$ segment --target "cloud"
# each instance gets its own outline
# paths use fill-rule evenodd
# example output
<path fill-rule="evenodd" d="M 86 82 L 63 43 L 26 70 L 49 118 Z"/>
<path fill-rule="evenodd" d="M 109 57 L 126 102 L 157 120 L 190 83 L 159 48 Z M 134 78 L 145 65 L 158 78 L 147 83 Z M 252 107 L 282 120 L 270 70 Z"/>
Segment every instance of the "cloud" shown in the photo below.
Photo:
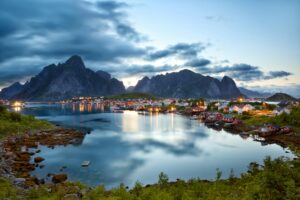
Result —
<path fill-rule="evenodd" d="M 133 27 L 128 20 L 127 10 L 131 7 L 126 3 L 114 0 L 108 0 L 104 1 L 96 0 L 26 0 L 26 3 L 15 0 L 0 0 L 0 87 L 36 74 L 40 71 L 43 66 L 63 61 L 75 54 L 82 56 L 87 65 L 92 63 L 96 66 L 113 66 L 101 68 L 118 76 L 143 75 L 151 75 L 163 72 L 178 70 L 187 66 L 201 73 L 219 76 L 225 74 L 241 81 L 273 79 L 292 75 L 285 71 L 276 71 L 264 72 L 258 67 L 246 64 L 239 64 L 228 66 L 228 61 L 220 62 L 221 66 L 210 67 L 212 62 L 205 58 L 200 58 L 199 54 L 207 48 L 208 44 L 199 42 L 193 43 L 179 43 L 171 45 L 163 49 L 152 47 L 145 48 L 140 44 L 147 39 Z M 172 65 L 167 62 L 163 65 L 155 66 L 154 62 L 174 57 L 183 63 L 183 66 Z M 141 65 L 133 64 L 136 60 L 148 63 Z M 209 16 L 207 19 L 216 20 Z"/>
<path fill-rule="evenodd" d="M 195 68 L 202 67 L 207 65 L 211 63 L 211 61 L 207 59 L 201 58 L 203 59 L 197 59 L 199 58 L 195 59 L 194 59 L 185 63 L 184 66 L 189 66 Z"/>
<path fill-rule="evenodd" d="M 48 64 L 52 63 L 53 60 L 62 61 L 75 54 L 81 55 L 86 60 L 100 63 L 111 62 L 109 63 L 118 62 L 123 59 L 133 58 L 142 56 L 146 54 L 146 50 L 137 46 L 136 43 L 142 40 L 143 36 L 136 31 L 127 20 L 127 14 L 125 9 L 129 7 L 127 4 L 113 0 L 107 1 L 63 0 L 65 1 L 53 0 L 27 0 L 26 3 L 15 0 L 1 0 L 0 5 L 0 71 L 2 82 L 7 82 L 11 76 L 22 78 L 29 75 L 33 75 L 39 71 L 41 67 L 33 68 L 37 64 L 35 59 L 29 59 L 38 57 Z M 26 64 L 18 63 L 18 67 L 14 64 L 16 59 L 27 59 Z M 14 68 L 19 69 L 24 68 L 24 75 Z M 10 75 L 3 75 L 5 73 Z"/>
<path fill-rule="evenodd" d="M 184 59 L 188 59 L 197 57 L 198 53 L 199 53 L 205 49 L 206 47 L 204 44 L 200 43 L 177 43 L 179 44 L 172 45 L 165 49 L 161 50 L 154 51 L 149 53 L 148 58 L 148 60 L 156 60 L 172 56 L 178 56 Z"/>
<path fill-rule="evenodd" d="M 201 73 L 208 74 L 217 74 L 224 73 L 224 74 L 233 78 L 236 80 L 241 81 L 262 80 L 266 80 L 283 77 L 287 77 L 287 76 L 291 75 L 291 73 L 284 71 L 271 71 L 266 73 L 262 71 L 259 67 L 247 64 L 242 63 L 240 64 L 235 64 L 231 66 L 223 66 L 205 67 L 207 66 L 197 68 L 197 71 Z"/>
<path fill-rule="evenodd" d="M 110 73 L 118 73 L 119 76 L 137 75 L 151 75 L 164 72 L 176 70 L 180 68 L 179 66 L 173 65 L 166 65 L 156 66 L 149 64 L 145 64 L 147 65 L 130 65 L 126 66 L 122 65 L 113 67 L 108 67 L 104 68 L 104 70 Z"/>
<path fill-rule="evenodd" d="M 270 71 L 268 76 L 267 77 L 269 76 L 271 79 L 274 78 L 286 77 L 292 75 L 292 73 L 284 71 Z"/>

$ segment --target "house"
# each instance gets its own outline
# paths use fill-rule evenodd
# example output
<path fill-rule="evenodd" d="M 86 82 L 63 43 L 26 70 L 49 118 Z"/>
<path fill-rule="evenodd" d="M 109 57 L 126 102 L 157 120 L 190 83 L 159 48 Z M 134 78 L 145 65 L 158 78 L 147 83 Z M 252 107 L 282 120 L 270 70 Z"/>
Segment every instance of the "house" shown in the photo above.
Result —
<path fill-rule="evenodd" d="M 193 113 L 198 113 L 205 112 L 205 109 L 200 107 L 193 107 L 191 111 Z"/>
<path fill-rule="evenodd" d="M 228 102 L 220 102 L 218 106 L 218 110 L 223 110 L 223 112 L 229 112 Z"/>
<path fill-rule="evenodd" d="M 243 112 L 243 105 L 234 105 L 229 108 L 229 112 L 236 112 L 240 114 Z"/>
<path fill-rule="evenodd" d="M 166 106 L 171 104 L 175 102 L 174 99 L 164 99 L 162 103 Z"/>
<path fill-rule="evenodd" d="M 236 113 L 240 114 L 244 112 L 248 112 L 255 109 L 252 105 L 248 104 L 244 105 L 240 104 L 242 105 L 234 105 L 229 108 L 229 112 L 238 112 Z"/>
<path fill-rule="evenodd" d="M 234 121 L 234 117 L 231 115 L 227 115 L 229 114 L 223 116 L 223 121 L 227 123 L 232 123 Z"/>
<path fill-rule="evenodd" d="M 252 105 L 248 104 L 247 104 L 243 106 L 242 111 L 243 112 L 248 112 L 255 109 L 254 108 Z"/>
<path fill-rule="evenodd" d="M 286 107 L 278 107 L 274 109 L 272 113 L 275 115 L 280 115 L 284 113 L 289 114 L 290 114 L 290 110 Z"/>
<path fill-rule="evenodd" d="M 293 128 L 290 126 L 285 126 L 281 128 L 280 133 L 285 134 L 293 132 Z"/>
<path fill-rule="evenodd" d="M 276 133 L 280 131 L 280 126 L 269 124 L 265 124 L 264 126 L 260 128 L 259 133 L 262 136 L 269 136 Z"/>

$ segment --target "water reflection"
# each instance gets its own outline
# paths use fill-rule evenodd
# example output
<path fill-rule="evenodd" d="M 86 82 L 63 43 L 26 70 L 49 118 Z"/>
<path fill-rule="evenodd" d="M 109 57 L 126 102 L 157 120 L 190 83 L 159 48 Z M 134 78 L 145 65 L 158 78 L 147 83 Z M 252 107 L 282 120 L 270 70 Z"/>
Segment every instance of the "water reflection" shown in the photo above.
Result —
<path fill-rule="evenodd" d="M 123 113 L 114 113 L 106 112 L 104 108 L 92 106 L 92 110 L 86 106 L 81 113 L 79 105 L 73 109 L 73 105 L 69 107 L 56 106 L 48 107 L 42 106 L 24 110 L 47 120 L 55 121 L 67 126 L 92 129 L 91 134 L 87 135 L 81 145 L 77 146 L 57 147 L 51 150 L 46 147 L 41 147 L 41 153 L 35 155 L 45 157 L 44 168 L 31 172 L 40 177 L 46 177 L 47 173 L 59 173 L 62 166 L 68 166 L 65 170 L 71 180 L 81 181 L 92 186 L 104 183 L 108 188 L 116 186 L 122 182 L 131 187 L 137 179 L 146 185 L 157 181 L 157 175 L 162 171 L 168 174 L 171 180 L 178 178 L 187 179 L 198 177 L 206 179 L 211 179 L 215 177 L 215 169 L 220 168 L 226 177 L 232 167 L 237 175 L 247 170 L 248 163 L 255 161 L 261 163 L 266 156 L 276 157 L 287 155 L 292 158 L 294 155 L 288 154 L 278 145 L 271 145 L 263 146 L 249 138 L 242 138 L 238 135 L 229 134 L 222 130 L 218 131 L 206 127 L 198 121 L 189 119 L 176 114 L 160 114 L 154 113 L 147 115 L 131 111 L 127 111 Z M 87 168 L 81 168 L 82 160 L 91 160 L 91 165 Z"/>
<path fill-rule="evenodd" d="M 136 132 L 140 131 L 139 126 L 140 125 L 138 113 L 133 111 L 126 111 L 123 114 L 127 116 L 122 117 L 122 123 L 123 131 L 125 132 L 138 133 Z"/>

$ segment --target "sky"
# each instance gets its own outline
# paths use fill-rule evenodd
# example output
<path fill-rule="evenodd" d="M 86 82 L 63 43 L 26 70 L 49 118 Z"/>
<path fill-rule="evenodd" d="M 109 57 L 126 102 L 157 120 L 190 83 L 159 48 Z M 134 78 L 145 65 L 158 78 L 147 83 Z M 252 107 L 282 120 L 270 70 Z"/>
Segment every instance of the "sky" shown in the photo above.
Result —
<path fill-rule="evenodd" d="M 239 86 L 260 91 L 273 92 L 287 92 L 296 96 L 300 96 L 300 0 L 254 0 L 250 1 L 238 0 L 108 0 L 28 0 L 24 1 L 16 0 L 0 0 L 0 89 L 17 81 L 24 82 L 41 71 L 43 67 L 53 63 L 62 63 L 72 55 L 81 55 L 87 67 L 96 70 L 105 70 L 124 82 L 125 86 L 135 85 L 143 76 L 151 76 L 188 69 L 209 76 L 220 78 L 226 75 L 232 77 Z"/>

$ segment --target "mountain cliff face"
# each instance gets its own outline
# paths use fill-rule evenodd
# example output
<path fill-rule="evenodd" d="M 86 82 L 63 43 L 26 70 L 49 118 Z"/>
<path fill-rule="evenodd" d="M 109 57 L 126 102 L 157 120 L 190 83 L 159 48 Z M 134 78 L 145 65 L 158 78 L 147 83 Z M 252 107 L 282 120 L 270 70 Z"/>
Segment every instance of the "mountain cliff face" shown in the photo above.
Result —
<path fill-rule="evenodd" d="M 226 76 L 220 81 L 217 79 L 208 76 L 204 76 L 200 74 L 193 72 L 189 70 L 183 70 L 181 71 L 172 73 L 168 73 L 165 75 L 158 75 L 151 78 L 145 77 L 138 82 L 134 89 L 135 92 L 144 92 L 153 94 L 157 96 L 163 97 L 184 98 L 190 98 L 188 97 L 197 98 L 201 97 L 210 98 L 230 98 L 240 96 L 241 94 L 234 81 L 230 78 Z"/>
<path fill-rule="evenodd" d="M 272 93 L 265 93 L 251 90 L 241 87 L 239 87 L 240 92 L 246 96 L 252 98 L 263 98 L 268 97 L 272 95 Z"/>
<path fill-rule="evenodd" d="M 102 71 L 98 72 L 95 72 L 85 67 L 85 66 L 80 56 L 72 56 L 63 64 L 57 64 L 59 65 L 52 64 L 44 68 L 39 74 L 34 77 L 21 88 L 23 89 L 11 98 L 18 99 L 33 101 L 39 101 L 60 100 L 77 96 L 100 96 L 117 94 L 126 92 L 123 83 L 114 78 L 111 78 L 110 74 Z"/>
<path fill-rule="evenodd" d="M 24 85 L 22 85 L 18 82 L 15 83 L 10 86 L 6 88 L 3 88 L 0 93 L 0 98 L 5 99 L 9 99 L 16 95 L 17 94 L 22 90 L 23 86 Z"/>

